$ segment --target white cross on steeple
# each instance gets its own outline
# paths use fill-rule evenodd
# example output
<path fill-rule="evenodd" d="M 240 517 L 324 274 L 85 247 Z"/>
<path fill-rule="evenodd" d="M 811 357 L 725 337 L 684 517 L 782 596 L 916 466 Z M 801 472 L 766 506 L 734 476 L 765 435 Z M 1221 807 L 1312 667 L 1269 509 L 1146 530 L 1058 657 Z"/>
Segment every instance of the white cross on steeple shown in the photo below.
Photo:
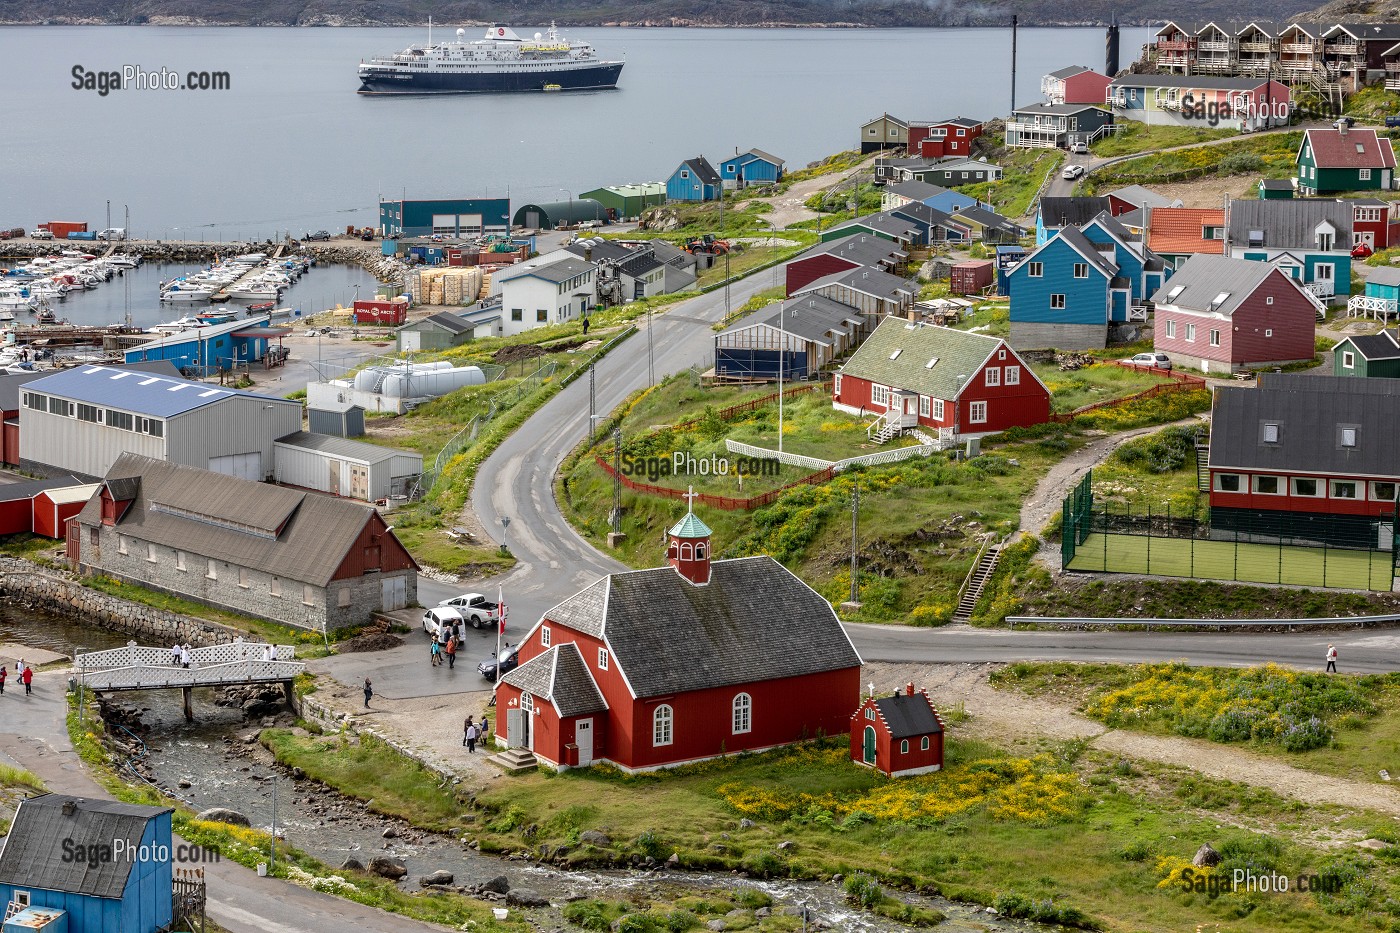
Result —
<path fill-rule="evenodd" d="M 693 502 L 700 494 L 694 493 L 693 486 L 689 486 L 687 492 L 682 497 L 686 499 L 688 503 L 688 514 L 693 514 Z"/>

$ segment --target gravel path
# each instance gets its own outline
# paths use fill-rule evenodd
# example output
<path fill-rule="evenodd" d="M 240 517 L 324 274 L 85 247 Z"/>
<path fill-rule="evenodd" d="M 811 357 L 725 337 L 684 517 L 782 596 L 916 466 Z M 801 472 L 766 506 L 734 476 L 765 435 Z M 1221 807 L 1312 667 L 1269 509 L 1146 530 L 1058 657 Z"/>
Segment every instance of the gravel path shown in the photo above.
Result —
<path fill-rule="evenodd" d="M 1087 739 L 1098 749 L 1127 757 L 1185 768 L 1215 779 L 1232 781 L 1268 789 L 1284 797 L 1310 804 L 1328 804 L 1370 810 L 1400 818 L 1400 791 L 1392 787 L 1314 773 L 1237 747 L 1184 738 L 1108 729 L 1052 697 L 1031 697 L 1014 690 L 994 690 L 988 677 L 999 665 L 973 664 L 936 664 L 932 665 L 872 664 L 863 668 L 863 680 L 882 690 L 912 681 L 926 689 L 941 709 L 962 702 L 971 719 L 961 728 L 972 735 L 1006 745 L 1041 739 Z"/>

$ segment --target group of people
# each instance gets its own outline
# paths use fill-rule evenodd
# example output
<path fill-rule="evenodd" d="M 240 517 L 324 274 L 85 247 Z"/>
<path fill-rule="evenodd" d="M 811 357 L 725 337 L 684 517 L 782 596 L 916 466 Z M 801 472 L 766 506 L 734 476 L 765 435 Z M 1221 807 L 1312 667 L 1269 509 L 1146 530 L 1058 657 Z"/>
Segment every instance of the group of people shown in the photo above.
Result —
<path fill-rule="evenodd" d="M 462 643 L 461 622 L 454 622 L 449 626 L 444 624 L 439 626 L 437 634 L 432 640 L 430 647 L 430 663 L 435 666 L 441 665 L 445 657 L 450 670 L 454 669 L 456 653 Z"/>
<path fill-rule="evenodd" d="M 21 659 L 17 664 L 15 669 L 17 674 L 24 686 L 26 695 L 32 694 L 32 687 L 33 673 L 32 668 Z M 0 664 L 0 695 L 3 695 L 5 684 L 9 673 L 6 665 Z"/>
<path fill-rule="evenodd" d="M 464 736 L 462 744 L 474 753 L 479 742 L 485 745 L 489 731 L 489 718 L 483 714 L 479 723 L 474 721 L 474 715 L 468 715 L 464 723 Z"/>
<path fill-rule="evenodd" d="M 251 657 L 256 660 L 277 661 L 277 647 L 269 643 L 260 646 L 252 645 L 244 645 L 243 658 Z M 170 649 L 170 665 L 189 669 L 191 662 L 191 648 L 189 644 L 182 644 L 175 642 Z M 249 654 L 248 648 L 256 649 L 254 655 Z"/>

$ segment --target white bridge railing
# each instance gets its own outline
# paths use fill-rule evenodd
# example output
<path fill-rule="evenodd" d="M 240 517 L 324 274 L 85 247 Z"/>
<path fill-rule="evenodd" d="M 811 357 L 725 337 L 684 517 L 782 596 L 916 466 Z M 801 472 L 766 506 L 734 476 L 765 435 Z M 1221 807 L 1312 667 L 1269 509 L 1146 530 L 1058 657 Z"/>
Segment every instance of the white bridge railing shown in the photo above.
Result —
<path fill-rule="evenodd" d="M 175 663 L 170 649 L 130 644 L 122 648 L 77 654 L 75 661 L 86 688 L 98 692 L 117 690 L 229 685 L 249 683 L 290 681 L 305 669 L 305 663 L 294 660 L 295 647 L 290 645 L 270 646 L 260 643 L 236 642 L 191 649 L 188 654 L 189 667 Z M 265 659 L 269 646 L 273 649 L 273 660 Z"/>
<path fill-rule="evenodd" d="M 1358 295 L 1350 298 L 1347 307 L 1349 316 L 1364 316 L 1385 317 L 1397 314 L 1397 307 L 1400 303 L 1396 300 L 1364 295 Z"/>
<path fill-rule="evenodd" d="M 956 438 L 951 431 L 944 438 L 944 429 L 940 429 L 940 442 L 935 444 L 923 444 L 886 450 L 836 461 L 830 461 L 787 453 L 746 444 L 729 439 L 725 443 L 728 452 L 760 459 L 773 459 L 791 465 L 796 465 L 820 470 L 830 467 L 837 473 L 856 465 L 876 465 L 896 462 L 917 457 L 927 457 L 956 443 Z"/>

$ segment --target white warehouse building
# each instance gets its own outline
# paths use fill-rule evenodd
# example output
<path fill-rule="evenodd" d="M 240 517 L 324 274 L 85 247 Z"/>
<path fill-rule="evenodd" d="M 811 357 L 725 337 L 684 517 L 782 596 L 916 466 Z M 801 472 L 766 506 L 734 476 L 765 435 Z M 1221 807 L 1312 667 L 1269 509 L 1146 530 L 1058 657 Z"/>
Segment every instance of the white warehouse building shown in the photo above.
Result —
<path fill-rule="evenodd" d="M 21 468 L 42 475 L 73 475 L 94 480 L 104 477 L 123 452 L 257 481 L 273 478 L 275 441 L 302 429 L 302 410 L 300 402 L 134 370 L 97 365 L 83 365 L 28 382 L 21 389 L 19 458 Z"/>
<path fill-rule="evenodd" d="M 336 436 L 300 431 L 275 441 L 275 474 L 277 483 L 363 501 L 375 501 L 408 494 L 416 479 L 424 471 L 422 454 Z"/>

